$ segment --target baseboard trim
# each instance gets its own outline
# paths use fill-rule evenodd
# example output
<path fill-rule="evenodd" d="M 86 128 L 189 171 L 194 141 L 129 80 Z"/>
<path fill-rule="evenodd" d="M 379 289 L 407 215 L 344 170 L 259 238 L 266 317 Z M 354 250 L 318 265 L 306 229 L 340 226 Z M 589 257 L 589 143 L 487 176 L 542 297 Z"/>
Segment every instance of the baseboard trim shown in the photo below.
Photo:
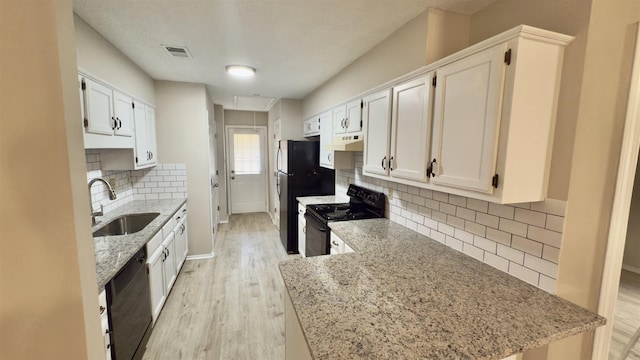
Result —
<path fill-rule="evenodd" d="M 640 274 L 640 268 L 628 265 L 623 264 L 622 269 L 632 272 L 637 273 L 635 274 Z"/>
<path fill-rule="evenodd" d="M 191 255 L 187 256 L 186 260 L 189 261 L 193 260 L 197 260 L 210 259 L 215 257 L 215 254 L 212 252 L 209 254 Z"/>

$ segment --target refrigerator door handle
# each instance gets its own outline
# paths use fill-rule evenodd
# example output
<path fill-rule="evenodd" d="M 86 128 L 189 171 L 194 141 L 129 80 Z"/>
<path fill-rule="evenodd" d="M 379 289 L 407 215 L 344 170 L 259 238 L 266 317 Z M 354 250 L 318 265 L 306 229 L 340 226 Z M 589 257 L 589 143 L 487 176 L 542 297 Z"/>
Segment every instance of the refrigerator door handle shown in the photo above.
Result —
<path fill-rule="evenodd" d="M 276 161 L 276 166 L 278 171 L 281 171 L 281 149 L 279 145 L 277 152 Z"/>
<path fill-rule="evenodd" d="M 280 198 L 281 200 L 281 193 L 280 182 L 280 178 L 279 173 L 276 177 L 276 188 L 279 200 Z"/>

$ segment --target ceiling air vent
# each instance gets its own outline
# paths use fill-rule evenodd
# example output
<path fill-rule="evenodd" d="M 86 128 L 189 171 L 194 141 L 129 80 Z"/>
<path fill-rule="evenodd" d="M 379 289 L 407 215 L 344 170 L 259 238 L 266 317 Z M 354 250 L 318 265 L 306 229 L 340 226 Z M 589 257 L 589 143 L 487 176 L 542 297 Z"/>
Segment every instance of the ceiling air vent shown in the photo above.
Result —
<path fill-rule="evenodd" d="M 175 57 L 192 58 L 192 57 L 189 51 L 186 47 L 174 46 L 169 46 L 163 45 L 163 47 L 170 55 Z"/>

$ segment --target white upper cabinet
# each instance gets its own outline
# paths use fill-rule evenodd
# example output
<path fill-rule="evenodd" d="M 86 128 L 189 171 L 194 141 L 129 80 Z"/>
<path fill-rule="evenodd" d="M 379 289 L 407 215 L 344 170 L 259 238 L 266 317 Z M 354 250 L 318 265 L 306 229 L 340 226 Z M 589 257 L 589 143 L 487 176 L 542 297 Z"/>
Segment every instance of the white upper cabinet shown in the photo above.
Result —
<path fill-rule="evenodd" d="M 315 116 L 304 121 L 303 124 L 303 136 L 306 137 L 316 136 L 320 135 L 321 127 L 320 118 L 319 116 Z"/>
<path fill-rule="evenodd" d="M 340 105 L 332 110 L 334 135 L 357 133 L 362 131 L 362 101 L 358 99 L 350 102 L 345 105 Z"/>
<path fill-rule="evenodd" d="M 346 105 L 342 105 L 337 107 L 332 110 L 333 128 L 333 134 L 342 134 L 346 133 L 347 129 L 346 124 Z"/>
<path fill-rule="evenodd" d="M 130 137 L 134 134 L 133 111 L 133 100 L 130 96 L 114 90 L 113 93 L 114 115 L 115 127 L 114 134 L 118 136 L 126 136 Z"/>
<path fill-rule="evenodd" d="M 364 158 L 363 169 L 363 173 L 368 175 L 373 174 L 383 175 L 385 176 L 389 174 L 389 160 L 391 124 L 391 88 L 365 97 L 363 100 L 363 112 L 362 114 L 364 126 L 364 149 L 363 154 Z"/>
<path fill-rule="evenodd" d="M 437 75 L 434 109 L 434 131 L 431 164 L 433 175 L 429 187 L 435 190 L 501 203 L 512 203 L 542 201 L 546 197 L 558 95 L 564 47 L 574 39 L 570 36 L 521 25 L 450 56 L 434 64 Z"/>
<path fill-rule="evenodd" d="M 79 73 L 82 107 L 82 122 L 84 129 L 84 144 L 86 149 L 135 149 L 134 132 L 133 101 L 132 97 L 111 87 L 105 83 L 85 74 Z"/>
<path fill-rule="evenodd" d="M 333 169 L 333 151 L 325 149 L 325 145 L 330 144 L 333 140 L 333 119 L 331 110 L 321 114 L 320 115 L 320 152 L 319 150 L 320 156 L 319 162 L 321 166 Z"/>
<path fill-rule="evenodd" d="M 346 133 L 357 133 L 362 131 L 363 124 L 362 119 L 362 110 L 363 104 L 362 100 L 356 100 L 350 102 L 346 104 L 346 112 L 345 117 Z"/>
<path fill-rule="evenodd" d="M 389 160 L 390 177 L 421 182 L 427 182 L 427 161 L 431 135 L 430 107 L 432 96 L 432 82 L 433 74 L 431 73 L 399 85 L 393 88 L 391 127 L 391 148 Z"/>
<path fill-rule="evenodd" d="M 155 118 L 155 110 L 150 106 L 137 102 L 134 111 L 134 115 L 136 131 L 136 144 L 135 169 L 143 168 L 156 165 L 157 164 L 156 153 Z"/>
<path fill-rule="evenodd" d="M 506 65 L 503 60 L 507 45 L 500 44 L 445 66 L 438 68 L 435 94 L 431 169 L 435 177 L 431 180 L 433 184 L 444 185 L 492 194 L 492 178 L 495 174 L 496 157 L 504 80 Z"/>
<path fill-rule="evenodd" d="M 116 122 L 113 115 L 113 93 L 112 89 L 90 79 L 84 77 L 82 87 L 84 91 L 85 113 L 84 125 L 87 133 L 109 135 L 113 135 L 116 127 Z"/>

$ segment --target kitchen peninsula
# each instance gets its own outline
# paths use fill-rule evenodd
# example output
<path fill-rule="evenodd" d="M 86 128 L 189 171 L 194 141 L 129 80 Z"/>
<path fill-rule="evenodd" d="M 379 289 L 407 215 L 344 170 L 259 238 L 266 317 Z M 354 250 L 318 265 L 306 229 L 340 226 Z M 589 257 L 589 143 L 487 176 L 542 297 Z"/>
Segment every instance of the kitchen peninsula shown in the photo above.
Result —
<path fill-rule="evenodd" d="M 565 300 L 539 289 L 387 219 L 331 222 L 330 229 L 354 249 L 356 253 L 291 260 L 280 263 L 280 268 L 288 294 L 285 298 L 287 313 L 287 360 L 295 350 L 307 347 L 309 359 L 499 359 L 601 326 L 606 319 Z"/>

